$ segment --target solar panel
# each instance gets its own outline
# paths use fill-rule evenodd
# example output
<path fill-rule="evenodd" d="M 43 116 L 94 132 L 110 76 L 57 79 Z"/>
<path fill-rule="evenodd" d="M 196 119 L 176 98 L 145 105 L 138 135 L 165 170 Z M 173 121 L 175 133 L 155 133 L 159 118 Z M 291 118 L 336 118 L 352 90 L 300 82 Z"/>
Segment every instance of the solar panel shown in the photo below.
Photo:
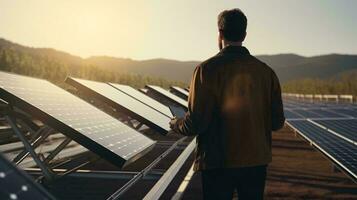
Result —
<path fill-rule="evenodd" d="M 187 101 L 188 100 L 189 92 L 184 89 L 177 86 L 171 86 L 170 89 L 170 91 L 174 92 L 173 93 Z"/>
<path fill-rule="evenodd" d="M 319 114 L 312 112 L 308 110 L 302 109 L 292 109 L 294 110 L 290 110 L 292 111 L 297 114 L 298 114 L 304 117 L 305 118 L 322 118 L 323 116 Z"/>
<path fill-rule="evenodd" d="M 188 102 L 180 98 L 166 90 L 158 86 L 150 85 L 146 85 L 146 88 L 165 98 L 168 99 L 173 102 L 181 106 L 186 109 L 187 109 L 188 105 Z"/>
<path fill-rule="evenodd" d="M 336 120 L 312 120 L 323 126 L 351 140 L 357 143 L 357 119 L 340 119 Z"/>
<path fill-rule="evenodd" d="M 331 110 L 340 114 L 346 115 L 352 117 L 357 117 L 357 111 L 352 110 L 354 109 L 339 108 L 335 108 L 331 109 Z"/>
<path fill-rule="evenodd" d="M 317 114 L 322 116 L 324 118 L 341 118 L 346 117 L 346 116 L 339 114 L 335 112 L 332 112 L 328 110 L 325 107 L 324 109 L 320 108 L 313 108 L 308 110 L 311 112 L 313 112 Z"/>
<path fill-rule="evenodd" d="M 127 85 L 108 83 L 117 89 L 123 92 L 141 102 L 149 106 L 167 116 L 171 118 L 173 117 L 168 107 L 152 98 L 137 90 Z"/>
<path fill-rule="evenodd" d="M 154 109 L 148 106 L 108 84 L 106 83 L 99 82 L 80 79 L 68 77 L 65 81 L 78 89 L 85 92 L 89 95 L 96 97 L 107 104 L 116 109 L 124 112 L 133 118 L 145 124 L 163 134 L 167 134 L 170 129 L 169 125 L 170 117 L 166 116 Z"/>
<path fill-rule="evenodd" d="M 287 120 L 292 119 L 301 119 L 304 118 L 300 115 L 295 113 L 288 109 L 284 109 L 284 115 Z"/>
<path fill-rule="evenodd" d="M 24 199 L 42 200 L 55 199 L 55 198 L 42 188 L 42 186 L 36 183 L 26 174 L 22 171 L 18 169 L 11 163 L 7 159 L 0 155 L 0 199 L 4 200 L 7 199 L 11 200 Z"/>
<path fill-rule="evenodd" d="M 120 167 L 133 161 L 151 149 L 155 142 L 133 129 L 81 99 L 45 80 L 37 79 L 23 76 L 0 72 L 0 97 L 14 106 L 19 108 L 48 125 L 71 138 L 83 146 L 116 165 Z"/>
<path fill-rule="evenodd" d="M 288 123 L 295 129 L 304 137 L 308 140 L 317 148 L 328 157 L 335 163 L 351 176 L 355 180 L 357 180 L 357 145 L 355 145 L 342 139 L 326 130 L 319 127 L 308 121 L 304 120 L 300 120 L 298 121 L 289 121 Z"/>

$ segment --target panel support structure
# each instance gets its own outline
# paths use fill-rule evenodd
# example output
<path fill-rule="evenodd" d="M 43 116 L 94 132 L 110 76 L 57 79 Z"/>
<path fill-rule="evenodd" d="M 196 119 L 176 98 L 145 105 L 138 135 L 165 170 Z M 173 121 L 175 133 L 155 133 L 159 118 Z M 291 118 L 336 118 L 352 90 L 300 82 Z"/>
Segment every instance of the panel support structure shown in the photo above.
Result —
<path fill-rule="evenodd" d="M 17 114 L 12 109 L 8 109 L 5 115 L 5 119 L 24 146 L 24 150 L 21 151 L 12 161 L 18 166 L 23 160 L 30 155 L 38 167 L 41 169 L 42 175 L 39 179 L 45 178 L 47 182 L 55 179 L 77 170 L 81 167 L 89 163 L 89 161 L 86 161 L 71 169 L 69 169 L 63 173 L 57 173 L 52 170 L 56 167 L 50 162 L 73 140 L 67 137 L 53 150 L 45 157 L 40 153 L 36 153 L 36 148 L 40 146 L 48 137 L 50 135 L 56 131 L 50 127 L 46 125 L 35 130 L 32 129 L 33 125 L 28 125 L 27 122 L 32 120 L 26 119 L 25 121 L 21 118 L 16 118 Z M 31 133 L 30 138 L 26 137 L 26 133 L 25 133 L 20 129 L 19 124 L 22 128 L 26 128 L 26 131 Z M 59 164 L 61 165 L 67 162 L 66 161 Z"/>

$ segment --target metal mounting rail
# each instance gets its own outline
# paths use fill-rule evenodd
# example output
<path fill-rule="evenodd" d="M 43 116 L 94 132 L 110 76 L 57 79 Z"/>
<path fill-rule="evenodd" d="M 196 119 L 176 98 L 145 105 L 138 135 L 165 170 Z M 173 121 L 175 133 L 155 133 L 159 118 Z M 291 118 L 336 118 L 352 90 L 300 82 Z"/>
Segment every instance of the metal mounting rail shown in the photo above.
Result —
<path fill-rule="evenodd" d="M 163 153 L 158 157 L 151 163 L 148 166 L 138 173 L 122 187 L 119 189 L 109 197 L 108 196 L 107 200 L 115 200 L 119 199 L 122 195 L 134 185 L 151 171 L 160 161 L 164 158 L 174 149 L 188 137 L 183 137 L 177 141 L 172 145 Z"/>
<path fill-rule="evenodd" d="M 195 149 L 196 143 L 196 139 L 195 137 L 187 147 L 180 155 L 176 160 L 164 174 L 154 186 L 146 195 L 143 199 L 146 200 L 155 200 L 159 199 L 170 183 L 176 175 L 189 156 L 193 151 Z"/>

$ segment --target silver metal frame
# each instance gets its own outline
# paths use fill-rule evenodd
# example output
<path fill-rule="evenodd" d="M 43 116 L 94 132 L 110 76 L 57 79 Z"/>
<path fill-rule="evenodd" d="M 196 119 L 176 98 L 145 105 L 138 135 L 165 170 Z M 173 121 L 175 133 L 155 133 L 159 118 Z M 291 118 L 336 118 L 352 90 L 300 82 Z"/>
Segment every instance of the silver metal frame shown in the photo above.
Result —
<path fill-rule="evenodd" d="M 107 200 L 115 200 L 120 199 L 121 196 L 133 186 L 140 180 L 144 177 L 150 172 L 151 172 L 154 167 L 163 159 L 173 150 L 188 137 L 183 137 L 175 142 L 174 144 L 158 157 L 151 163 L 148 166 L 138 173 L 122 187 L 119 189 L 109 197 L 108 196 Z"/>
<path fill-rule="evenodd" d="M 156 200 L 160 198 L 163 193 L 169 185 L 178 172 L 196 147 L 196 138 L 194 138 L 191 142 L 170 167 L 164 174 L 160 179 L 151 189 L 146 195 L 143 199 L 146 200 Z"/>

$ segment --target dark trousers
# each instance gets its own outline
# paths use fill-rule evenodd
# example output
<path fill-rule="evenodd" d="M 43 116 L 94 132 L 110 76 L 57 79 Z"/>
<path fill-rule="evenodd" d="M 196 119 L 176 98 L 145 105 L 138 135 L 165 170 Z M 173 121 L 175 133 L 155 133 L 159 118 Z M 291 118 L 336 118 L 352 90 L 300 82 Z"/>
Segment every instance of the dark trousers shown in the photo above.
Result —
<path fill-rule="evenodd" d="M 262 166 L 250 167 L 241 168 L 202 170 L 202 176 L 203 196 L 205 200 L 209 200 L 213 199 L 218 200 L 231 200 L 233 196 L 234 190 L 236 190 L 238 195 L 238 200 L 262 200 L 264 197 L 264 192 L 266 176 L 266 165 Z"/>

